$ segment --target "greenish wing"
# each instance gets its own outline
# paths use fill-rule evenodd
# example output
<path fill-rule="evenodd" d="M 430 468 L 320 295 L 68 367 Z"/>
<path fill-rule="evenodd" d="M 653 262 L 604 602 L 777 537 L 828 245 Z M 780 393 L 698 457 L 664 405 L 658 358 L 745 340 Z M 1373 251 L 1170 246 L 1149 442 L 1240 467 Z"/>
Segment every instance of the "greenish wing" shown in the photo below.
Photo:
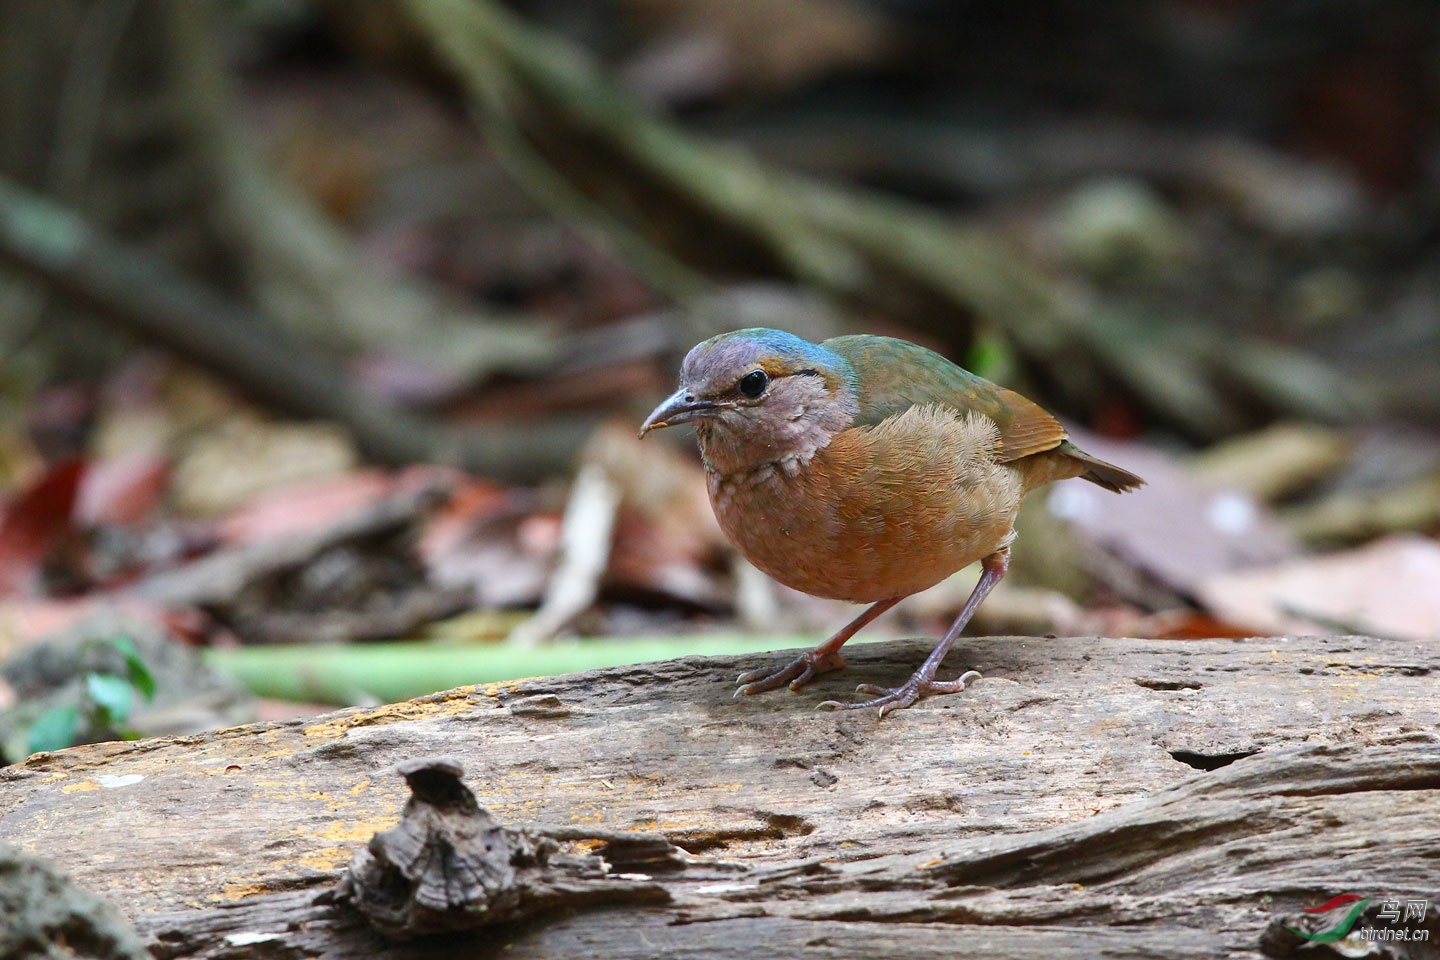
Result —
<path fill-rule="evenodd" d="M 854 335 L 829 339 L 820 345 L 849 361 L 856 375 L 860 409 L 855 421 L 855 426 L 875 425 L 918 404 L 938 404 L 963 412 L 975 411 L 994 421 L 1000 429 L 1004 459 L 1008 461 L 1056 447 L 1066 438 L 1063 426 L 1045 410 L 1023 396 L 970 373 L 931 350 L 904 340 L 870 335 Z"/>

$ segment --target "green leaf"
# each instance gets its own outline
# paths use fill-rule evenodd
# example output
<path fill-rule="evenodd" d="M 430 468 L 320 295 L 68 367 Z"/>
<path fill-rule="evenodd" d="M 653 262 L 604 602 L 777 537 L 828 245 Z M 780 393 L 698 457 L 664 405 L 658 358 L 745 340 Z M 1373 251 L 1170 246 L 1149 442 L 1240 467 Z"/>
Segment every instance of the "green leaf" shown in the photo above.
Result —
<path fill-rule="evenodd" d="M 133 700 L 133 688 L 129 680 L 111 674 L 89 673 L 86 677 L 86 689 L 89 696 L 96 705 L 101 715 L 100 719 L 107 726 L 118 729 L 129 716 Z"/>
<path fill-rule="evenodd" d="M 980 376 L 993 380 L 1003 380 L 1014 371 L 1015 363 L 1014 354 L 1008 342 L 1001 337 L 991 333 L 981 332 L 974 341 L 965 359 L 965 364 L 968 369 Z"/>
<path fill-rule="evenodd" d="M 74 742 L 79 723 L 79 711 L 73 706 L 52 708 L 41 715 L 31 727 L 26 744 L 29 753 L 62 749 L 71 746 Z"/>
<path fill-rule="evenodd" d="M 148 667 L 140 655 L 132 638 L 126 635 L 121 635 L 111 639 L 111 643 L 124 655 L 130 684 L 143 695 L 147 702 L 153 700 L 156 690 L 156 682 Z"/>

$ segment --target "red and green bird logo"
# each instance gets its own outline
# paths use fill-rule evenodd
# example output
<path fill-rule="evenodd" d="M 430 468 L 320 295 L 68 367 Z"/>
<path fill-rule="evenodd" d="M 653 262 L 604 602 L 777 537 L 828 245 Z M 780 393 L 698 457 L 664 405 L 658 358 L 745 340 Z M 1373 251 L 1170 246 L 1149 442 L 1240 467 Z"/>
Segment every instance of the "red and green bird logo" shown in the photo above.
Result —
<path fill-rule="evenodd" d="M 1361 897 L 1354 893 L 1339 895 L 1318 906 L 1303 908 L 1305 913 L 1314 914 L 1326 913 L 1346 904 L 1353 904 L 1341 921 L 1329 928 L 1315 933 L 1309 933 L 1288 927 L 1285 928 L 1311 942 L 1320 943 L 1330 943 L 1338 941 L 1348 935 L 1356 921 L 1373 899 Z"/>

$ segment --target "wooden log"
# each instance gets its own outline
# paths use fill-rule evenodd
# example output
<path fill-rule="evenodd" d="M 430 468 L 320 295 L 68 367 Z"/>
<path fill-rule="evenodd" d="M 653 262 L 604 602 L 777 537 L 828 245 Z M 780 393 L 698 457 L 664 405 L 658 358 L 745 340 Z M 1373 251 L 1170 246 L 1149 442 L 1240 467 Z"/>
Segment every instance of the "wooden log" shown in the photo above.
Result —
<path fill-rule="evenodd" d="M 727 956 L 1288 957 L 1322 921 L 1301 911 L 1343 893 L 1427 901 L 1428 943 L 1381 944 L 1379 956 L 1431 956 L 1439 933 L 1440 702 L 1434 694 L 1440 651 L 1424 644 L 1358 637 L 1178 641 L 992 638 L 965 640 L 947 669 L 978 666 L 987 676 L 963 694 L 929 699 L 880 721 L 869 713 L 811 710 L 856 682 L 899 682 L 927 650 L 914 640 L 856 647 L 846 672 L 827 676 L 805 691 L 733 700 L 731 679 L 756 658 L 699 657 L 450 691 L 415 701 L 192 737 L 72 748 L 0 772 L 0 836 L 57 861 L 82 885 L 115 901 L 161 957 L 384 956 L 606 957 Z M 314 902 L 373 833 L 393 826 L 408 794 L 393 764 L 429 754 L 458 757 L 480 802 L 505 824 L 658 833 L 689 852 L 685 868 L 654 874 L 669 900 L 580 911 L 438 941 L 386 942 L 346 907 Z"/>

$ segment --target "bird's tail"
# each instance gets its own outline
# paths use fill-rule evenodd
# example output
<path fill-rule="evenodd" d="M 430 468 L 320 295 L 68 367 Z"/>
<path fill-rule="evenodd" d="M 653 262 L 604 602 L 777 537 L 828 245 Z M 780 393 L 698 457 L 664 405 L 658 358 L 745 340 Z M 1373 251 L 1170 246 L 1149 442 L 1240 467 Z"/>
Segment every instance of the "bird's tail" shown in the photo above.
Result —
<path fill-rule="evenodd" d="M 1140 477 L 1121 468 L 1087 454 L 1067 439 L 1060 444 L 1058 450 L 1085 465 L 1087 469 L 1079 477 L 1117 493 L 1128 492 L 1144 485 L 1145 481 Z"/>

